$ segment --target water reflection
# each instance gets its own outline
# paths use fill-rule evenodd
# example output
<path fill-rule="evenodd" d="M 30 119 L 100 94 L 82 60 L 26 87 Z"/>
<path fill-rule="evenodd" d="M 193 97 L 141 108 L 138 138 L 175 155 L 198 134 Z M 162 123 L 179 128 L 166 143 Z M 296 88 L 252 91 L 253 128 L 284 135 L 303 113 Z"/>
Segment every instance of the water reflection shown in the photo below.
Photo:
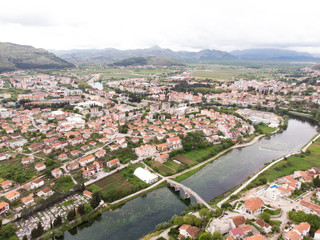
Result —
<path fill-rule="evenodd" d="M 253 145 L 242 149 L 236 149 L 231 151 L 205 167 L 189 178 L 183 181 L 184 184 L 190 187 L 200 195 L 204 199 L 208 201 L 229 190 L 239 184 L 261 168 L 265 163 L 289 153 L 297 151 L 311 139 L 317 132 L 317 127 L 313 124 L 303 120 L 291 119 L 286 130 L 269 138 L 265 138 Z M 121 207 L 111 212 L 105 212 L 95 221 L 81 225 L 77 230 L 73 230 L 65 233 L 64 239 L 68 240 L 75 239 L 84 240 L 88 239 L 103 240 L 123 240 L 121 239 L 131 240 L 138 239 L 152 230 L 158 224 L 162 222 L 167 221 L 175 214 L 179 214 L 185 209 L 186 205 L 190 204 L 190 200 L 185 200 L 183 191 L 177 192 L 170 188 L 164 187 L 148 193 L 144 196 L 133 199 Z M 192 197 L 191 201 L 195 201 Z"/>

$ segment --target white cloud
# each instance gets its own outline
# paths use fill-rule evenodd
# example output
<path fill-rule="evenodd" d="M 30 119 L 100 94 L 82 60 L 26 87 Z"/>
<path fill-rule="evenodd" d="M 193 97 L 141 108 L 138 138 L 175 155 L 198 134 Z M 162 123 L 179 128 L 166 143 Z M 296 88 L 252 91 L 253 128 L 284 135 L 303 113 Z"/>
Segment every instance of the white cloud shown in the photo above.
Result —
<path fill-rule="evenodd" d="M 135 48 L 143 48 L 156 45 L 177 50 L 203 49 L 208 48 L 212 49 L 229 50 L 257 47 L 275 47 L 295 49 L 304 49 L 310 52 L 320 52 L 320 15 L 318 11 L 320 2 L 313 0 L 298 1 L 252 0 L 227 0 L 223 1 L 213 0 L 188 1 L 176 0 L 172 1 L 166 0 L 116 0 L 93 0 L 89 1 L 71 0 L 66 1 L 58 0 L 54 1 L 32 0 L 13 0 L 0 2 L 0 41 L 6 41 L 50 49 L 101 48 L 111 47 L 124 49 Z"/>

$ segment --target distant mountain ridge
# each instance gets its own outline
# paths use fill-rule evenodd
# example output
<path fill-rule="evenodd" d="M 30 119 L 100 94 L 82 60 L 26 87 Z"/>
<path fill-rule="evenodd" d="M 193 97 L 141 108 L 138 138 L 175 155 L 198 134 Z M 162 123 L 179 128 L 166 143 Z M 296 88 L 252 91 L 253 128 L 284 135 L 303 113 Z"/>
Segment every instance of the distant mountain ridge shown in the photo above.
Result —
<path fill-rule="evenodd" d="M 320 59 L 315 57 L 308 53 L 304 52 L 300 52 L 292 50 L 288 50 L 271 48 L 263 48 L 259 49 L 248 49 L 231 51 L 230 53 L 235 56 L 241 59 L 246 60 L 260 60 L 279 61 L 319 61 Z"/>
<path fill-rule="evenodd" d="M 73 50 L 51 51 L 64 59 L 71 62 L 77 62 L 81 63 L 88 62 L 100 62 L 111 63 L 134 57 L 150 57 L 150 56 L 171 58 L 185 63 L 188 62 L 199 62 L 222 61 L 252 60 L 275 61 L 320 61 L 320 58 L 317 58 L 308 53 L 282 49 L 270 48 L 248 49 L 231 51 L 230 53 L 225 51 L 205 49 L 197 52 L 183 51 L 175 51 L 156 46 L 150 48 L 142 49 L 124 50 L 120 50 L 112 48 L 101 49 Z"/>
<path fill-rule="evenodd" d="M 0 72 L 6 71 L 10 71 L 22 69 L 55 69 L 70 68 L 75 67 L 74 64 L 68 62 L 43 49 L 38 49 L 31 46 L 21 45 L 10 43 L 0 43 Z"/>
<path fill-rule="evenodd" d="M 123 60 L 118 61 L 111 64 L 109 65 L 114 66 L 130 66 L 145 65 L 164 66 L 183 66 L 185 65 L 171 58 L 165 57 L 157 57 L 153 56 L 151 57 L 137 57 L 127 58 Z"/>
<path fill-rule="evenodd" d="M 156 46 L 151 48 L 143 49 L 125 50 L 121 50 L 110 48 L 99 50 L 80 50 L 58 51 L 54 51 L 57 55 L 64 59 L 68 61 L 75 62 L 103 62 L 110 63 L 133 57 L 164 57 L 171 58 L 177 60 L 186 62 L 191 61 L 204 61 L 227 60 L 236 60 L 237 58 L 229 53 L 224 51 L 206 49 L 198 52 L 178 51 L 177 52 L 169 49 L 166 49 Z"/>

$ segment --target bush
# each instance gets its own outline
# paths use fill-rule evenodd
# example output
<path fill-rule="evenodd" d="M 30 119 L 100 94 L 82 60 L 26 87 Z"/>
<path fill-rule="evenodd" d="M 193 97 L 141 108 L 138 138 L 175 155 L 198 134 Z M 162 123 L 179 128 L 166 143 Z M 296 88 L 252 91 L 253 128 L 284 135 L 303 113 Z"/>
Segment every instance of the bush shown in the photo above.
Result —
<path fill-rule="evenodd" d="M 84 205 L 79 205 L 77 209 L 77 211 L 81 216 L 85 214 L 85 212 Z"/>
<path fill-rule="evenodd" d="M 171 226 L 172 225 L 168 222 L 162 222 L 164 223 L 157 224 L 155 228 L 155 231 L 159 231 L 159 230 L 167 228 Z"/>
<path fill-rule="evenodd" d="M 62 219 L 60 215 L 54 220 L 53 225 L 55 227 L 57 227 L 61 225 L 62 223 Z"/>
<path fill-rule="evenodd" d="M 91 204 L 85 204 L 84 206 L 84 210 L 85 214 L 87 214 L 91 212 L 92 210 L 93 212 L 93 208 L 89 205 Z"/>
<path fill-rule="evenodd" d="M 67 219 L 70 221 L 74 220 L 76 215 L 75 210 L 74 208 L 73 210 L 69 211 L 67 215 Z"/>

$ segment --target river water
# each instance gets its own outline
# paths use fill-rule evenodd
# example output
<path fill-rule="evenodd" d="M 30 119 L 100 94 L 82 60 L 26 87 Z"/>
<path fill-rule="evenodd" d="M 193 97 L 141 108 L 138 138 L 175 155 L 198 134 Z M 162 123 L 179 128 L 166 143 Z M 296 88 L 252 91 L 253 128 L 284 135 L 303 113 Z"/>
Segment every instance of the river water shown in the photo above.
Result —
<path fill-rule="evenodd" d="M 306 121 L 295 119 L 290 119 L 288 123 L 288 128 L 284 131 L 268 138 L 264 138 L 252 145 L 241 149 L 234 149 L 213 162 L 207 165 L 198 172 L 182 182 L 200 195 L 204 200 L 208 201 L 236 186 L 263 167 L 264 163 L 269 162 L 282 156 L 291 153 L 299 151 L 310 139 L 317 134 L 317 127 Z M 83 240 L 91 239 L 98 240 L 131 240 L 138 239 L 154 229 L 155 225 L 168 220 L 175 214 L 180 214 L 185 208 L 188 203 L 179 194 L 173 193 L 167 186 L 148 193 L 146 196 L 136 198 L 126 203 L 122 207 L 112 211 L 107 211 L 94 221 L 80 226 L 64 234 L 64 240 L 71 240 L 78 239 Z"/>

